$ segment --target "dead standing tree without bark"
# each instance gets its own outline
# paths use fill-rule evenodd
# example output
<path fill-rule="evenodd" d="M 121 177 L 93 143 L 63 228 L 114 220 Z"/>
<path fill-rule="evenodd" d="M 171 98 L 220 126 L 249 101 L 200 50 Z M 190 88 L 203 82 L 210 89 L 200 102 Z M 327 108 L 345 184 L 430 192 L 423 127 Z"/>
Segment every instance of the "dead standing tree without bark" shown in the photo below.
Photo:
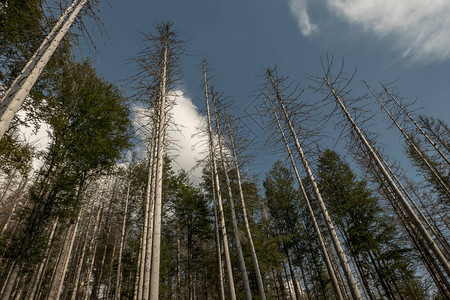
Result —
<path fill-rule="evenodd" d="M 331 76 L 333 62 L 331 61 L 324 69 L 324 77 L 315 79 L 321 83 L 317 90 L 328 94 L 324 101 L 332 100 L 342 113 L 345 121 L 349 126 L 351 135 L 356 142 L 360 144 L 359 147 L 365 150 L 366 155 L 376 168 L 376 171 L 383 180 L 388 185 L 389 193 L 395 196 L 402 211 L 407 217 L 416 230 L 418 235 L 426 242 L 426 248 L 432 252 L 436 258 L 436 262 L 449 277 L 450 275 L 450 269 L 448 261 L 416 214 L 387 170 L 382 159 L 370 141 L 362 131 L 351 115 L 343 100 L 349 93 L 346 89 L 351 81 L 345 78 L 343 74 L 343 63 L 337 75 Z"/>
<path fill-rule="evenodd" d="M 362 299 L 359 289 L 354 278 L 347 258 L 328 212 L 313 174 L 298 137 L 291 118 L 286 107 L 281 84 L 283 80 L 279 78 L 274 70 L 268 69 L 265 74 L 265 86 L 268 93 L 272 97 L 274 102 L 278 102 L 279 107 L 284 117 L 283 120 L 288 128 L 292 140 L 302 161 L 305 171 L 307 174 L 313 188 L 315 194 L 320 206 L 329 234 L 337 255 L 353 299 Z"/>
<path fill-rule="evenodd" d="M 220 230 L 222 234 L 223 243 L 225 258 L 225 262 L 227 271 L 228 279 L 228 283 L 230 292 L 230 296 L 232 300 L 236 300 L 236 294 L 235 290 L 234 281 L 227 235 L 226 228 L 221 191 L 216 155 L 216 142 L 216 138 L 213 132 L 212 121 L 210 110 L 210 99 L 212 91 L 209 86 L 209 80 L 206 59 L 203 59 L 203 69 L 204 79 L 203 84 L 205 96 L 205 102 L 207 115 L 209 146 L 212 168 L 214 176 L 213 186 L 215 189 L 216 196 L 217 198 L 218 210 L 220 221 Z"/>
<path fill-rule="evenodd" d="M 159 295 L 159 282 L 161 231 L 162 197 L 163 160 L 166 141 L 166 132 L 170 119 L 170 111 L 175 102 L 174 87 L 181 73 L 178 63 L 179 57 L 182 53 L 182 43 L 179 39 L 178 33 L 174 31 L 172 23 L 163 23 L 155 26 L 156 34 L 144 34 L 145 48 L 132 60 L 137 66 L 137 73 L 133 79 L 138 91 L 137 98 L 150 104 L 153 122 L 150 127 L 152 131 L 149 155 L 149 175 L 145 203 L 145 217 L 141 251 L 138 291 L 138 299 L 157 299 Z"/>

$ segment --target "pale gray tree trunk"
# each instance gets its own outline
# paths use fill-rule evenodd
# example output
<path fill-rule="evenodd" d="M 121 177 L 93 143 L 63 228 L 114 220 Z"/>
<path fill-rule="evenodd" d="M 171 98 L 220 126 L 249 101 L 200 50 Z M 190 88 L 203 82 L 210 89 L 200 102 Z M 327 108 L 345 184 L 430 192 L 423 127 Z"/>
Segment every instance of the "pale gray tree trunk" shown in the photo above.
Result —
<path fill-rule="evenodd" d="M 236 170 L 237 180 L 242 209 L 245 228 L 250 250 L 254 268 L 258 289 L 259 295 L 261 300 L 265 300 L 265 294 L 264 287 L 255 248 L 254 245 L 247 214 L 247 208 L 246 210 L 245 200 L 242 187 L 240 170 L 239 163 L 236 151 L 236 147 L 229 117 L 225 112 L 227 122 L 228 132 L 231 144 L 232 151 L 234 164 Z"/>
<path fill-rule="evenodd" d="M 351 292 L 353 299 L 362 299 L 361 295 L 351 270 L 348 260 L 339 240 L 337 233 L 326 207 L 317 184 L 310 168 L 308 162 L 298 139 L 293 125 L 278 89 L 278 87 L 273 78 L 271 71 L 268 69 L 268 75 L 275 93 L 276 94 L 276 98 L 280 104 L 293 139 L 302 161 L 306 172 L 307 173 L 318 201 L 328 229 L 332 242 L 337 254 Z"/>
<path fill-rule="evenodd" d="M 158 105 L 158 121 L 157 144 L 157 148 L 155 188 L 155 205 L 153 227 L 151 262 L 150 291 L 150 300 L 157 300 L 159 296 L 159 285 L 160 263 L 161 226 L 162 208 L 162 191 L 163 169 L 163 162 L 165 130 L 166 119 L 167 77 L 168 49 L 168 35 L 164 36 L 163 54 L 163 58 L 161 74 L 160 99 Z"/>
<path fill-rule="evenodd" d="M 302 180 L 300 176 L 291 150 L 283 129 L 272 101 L 273 100 L 269 99 L 273 113 L 275 118 L 282 137 L 294 171 L 304 199 L 314 227 L 314 229 L 318 237 L 319 241 L 320 248 L 322 252 L 322 256 L 324 260 L 327 270 L 331 280 L 332 285 L 336 298 L 340 300 L 343 300 L 343 296 L 341 292 L 337 278 L 330 259 L 327 247 L 326 246 L 319 226 L 314 212 L 311 205 L 309 198 Z"/>
<path fill-rule="evenodd" d="M 419 131 L 433 147 L 439 154 L 447 163 L 449 165 L 450 165 L 450 161 L 441 151 L 438 147 L 436 143 L 432 140 L 431 139 L 420 126 L 412 117 L 402 104 L 400 104 L 397 100 L 388 90 L 383 84 L 382 86 L 386 92 L 390 97 L 400 108 L 406 115 Z"/>
<path fill-rule="evenodd" d="M 41 279 L 42 275 L 48 264 L 50 254 L 51 250 L 50 248 L 51 246 L 58 222 L 58 217 L 54 222 L 48 238 L 48 243 L 47 241 L 45 256 L 44 260 L 40 263 L 34 280 L 31 292 L 28 298 L 28 299 L 33 300 L 37 292 L 40 288 L 42 280 Z"/>
<path fill-rule="evenodd" d="M 205 99 L 207 112 L 208 124 L 209 140 L 209 144 L 213 168 L 216 193 L 218 202 L 218 206 L 220 219 L 220 225 L 222 234 L 224 251 L 228 277 L 228 282 L 230 290 L 230 295 L 232 300 L 236 300 L 235 289 L 230 256 L 229 250 L 227 234 L 226 229 L 223 208 L 218 171 L 217 165 L 214 153 L 215 148 L 214 143 L 214 139 L 211 121 L 210 109 L 209 104 L 209 88 L 207 83 L 207 79 L 206 60 L 204 59 L 203 69 L 204 73 L 204 79 Z"/>
<path fill-rule="evenodd" d="M 81 215 L 81 211 L 80 211 L 76 220 L 74 224 L 70 224 L 68 229 L 63 247 L 63 250 L 58 261 L 56 268 L 56 275 L 53 280 L 48 297 L 49 300 L 57 300 L 60 298 L 61 292 L 63 285 L 65 276 L 67 269 L 71 256 L 73 246 L 78 228 L 79 223 Z"/>
<path fill-rule="evenodd" d="M 449 278 L 450 276 L 450 266 L 448 261 L 434 241 L 426 229 L 393 180 L 387 171 L 377 154 L 367 140 L 362 132 L 353 119 L 342 101 L 328 81 L 327 77 L 323 77 L 324 80 L 341 109 L 364 145 L 384 178 L 388 183 L 393 192 L 398 199 L 416 228 L 428 245 L 431 250 L 435 255 Z"/>
<path fill-rule="evenodd" d="M 215 179 L 213 171 L 212 160 L 212 152 L 211 154 L 211 163 L 210 167 L 211 171 L 211 175 L 212 193 L 213 197 L 214 215 L 215 227 L 216 247 L 218 264 L 219 276 L 219 289 L 220 287 L 219 294 L 220 300 L 225 300 L 224 282 L 223 265 L 221 255 L 220 235 L 219 232 L 219 223 L 217 211 L 217 202 L 215 188 Z"/>
<path fill-rule="evenodd" d="M 19 204 L 20 200 L 20 198 L 26 186 L 28 181 L 28 177 L 24 177 L 26 178 L 23 178 L 19 185 L 18 189 L 15 195 L 14 196 L 13 203 L 13 207 L 12 207 L 10 212 L 8 215 L 7 219 L 5 221 L 4 225 L 1 230 L 0 235 L 1 236 L 7 229 L 11 220 L 12 216 L 13 216 L 18 204 Z"/>
<path fill-rule="evenodd" d="M 123 218 L 121 235 L 119 251 L 118 258 L 118 263 L 116 279 L 116 287 L 115 291 L 114 300 L 120 299 L 121 279 L 122 256 L 125 243 L 126 231 L 126 226 L 128 210 L 129 196 L 131 184 L 131 180 L 128 185 L 125 201 L 124 217 Z"/>
<path fill-rule="evenodd" d="M 378 96 L 374 93 L 366 82 L 364 82 L 366 86 L 383 109 L 387 114 L 391 120 L 404 137 L 408 143 L 412 146 L 413 149 L 420 158 L 422 160 L 433 175 L 439 184 L 444 190 L 447 196 L 450 198 L 450 189 L 449 187 L 435 168 L 424 155 L 420 149 L 418 148 L 416 144 L 400 125 L 388 109 Z M 433 146 L 435 145 L 433 141 Z"/>
<path fill-rule="evenodd" d="M 157 136 L 159 125 L 155 117 L 153 124 L 151 142 L 151 153 L 149 153 L 150 157 L 149 175 L 147 184 L 146 195 L 146 207 L 147 205 L 146 218 L 145 239 L 145 247 L 143 261 L 144 265 L 142 279 L 143 284 L 142 288 L 142 299 L 148 299 L 150 292 L 151 265 L 152 261 L 153 230 L 155 207 L 155 187 L 157 167 Z"/>
<path fill-rule="evenodd" d="M 87 0 L 75 0 L 66 10 L 60 18 L 50 33 L 45 39 L 36 53 L 25 67 L 21 74 L 16 79 L 13 84 L 8 90 L 3 97 L 0 104 L 0 141 L 8 128 L 10 123 L 17 112 L 46 65 L 63 38 L 69 29 Z"/>
<path fill-rule="evenodd" d="M 227 158 L 224 154 L 222 136 L 220 125 L 219 117 L 216 102 L 216 97 L 214 91 L 212 91 L 211 96 L 213 104 L 214 111 L 216 122 L 216 127 L 218 140 L 219 152 L 227 186 L 232 220 L 233 229 L 238 256 L 242 277 L 244 288 L 244 290 L 247 300 L 251 300 L 252 299 L 250 287 L 245 262 L 243 255 L 242 247 L 239 234 L 239 230 L 237 222 L 235 210 L 233 193 L 229 176 L 228 171 L 226 160 Z"/>

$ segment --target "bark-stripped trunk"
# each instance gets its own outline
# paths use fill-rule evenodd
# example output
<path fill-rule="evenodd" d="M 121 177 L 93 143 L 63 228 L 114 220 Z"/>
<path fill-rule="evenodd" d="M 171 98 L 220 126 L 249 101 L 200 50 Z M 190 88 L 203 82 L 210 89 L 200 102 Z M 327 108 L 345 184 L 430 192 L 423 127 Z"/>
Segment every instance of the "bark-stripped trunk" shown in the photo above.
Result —
<path fill-rule="evenodd" d="M 397 100 L 388 90 L 383 84 L 382 86 L 391 99 L 395 102 L 420 132 L 433 147 L 439 154 L 447 163 L 449 165 L 450 165 L 450 161 L 441 151 L 437 146 L 437 144 L 432 140 L 431 139 L 420 126 L 412 117 L 402 104 L 400 104 Z"/>
<path fill-rule="evenodd" d="M 337 279 L 336 275 L 332 266 L 328 251 L 326 246 L 319 226 L 314 212 L 311 205 L 309 198 L 304 185 L 302 181 L 297 168 L 295 162 L 293 155 L 277 114 L 276 110 L 271 99 L 269 99 L 273 113 L 275 118 L 282 137 L 292 165 L 295 174 L 298 182 L 310 216 L 313 223 L 314 229 L 318 237 L 323 259 L 324 259 L 328 274 L 329 274 L 333 288 L 334 293 L 339 300 L 343 300 L 343 298 Z"/>
<path fill-rule="evenodd" d="M 150 292 L 149 300 L 158 300 L 159 294 L 160 255 L 161 233 L 162 199 L 163 162 L 163 157 L 166 121 L 167 79 L 168 55 L 168 46 L 169 32 L 167 31 L 165 33 L 163 45 L 163 58 L 161 74 L 160 93 L 160 98 L 158 102 L 157 114 L 158 118 L 157 147 L 155 190 L 155 204 L 153 226 L 151 261 Z"/>
<path fill-rule="evenodd" d="M 49 235 L 47 245 L 46 244 L 45 256 L 44 260 L 40 263 L 34 279 L 31 291 L 29 296 L 28 299 L 33 300 L 36 294 L 39 290 L 42 282 L 41 278 L 43 273 L 46 268 L 47 267 L 50 256 L 51 250 L 51 246 L 58 222 L 58 217 L 54 222 Z"/>
<path fill-rule="evenodd" d="M 212 161 L 212 157 L 211 158 L 211 167 L 210 165 L 211 173 L 212 194 L 213 196 L 214 215 L 215 227 L 216 249 L 217 254 L 217 258 L 219 281 L 219 299 L 221 300 L 225 300 L 224 281 L 223 266 L 222 259 L 221 255 L 222 255 L 221 251 L 220 238 L 219 227 L 219 223 L 217 211 L 217 205 L 218 205 L 215 192 L 215 179 L 213 171 Z M 211 155 L 212 156 L 212 152 Z"/>
<path fill-rule="evenodd" d="M 2 98 L 0 105 L 0 141 L 8 128 L 10 123 L 25 99 L 51 57 L 76 18 L 78 14 L 88 0 L 75 0 L 66 10 L 57 22 L 50 33 L 44 40 L 39 48 Z"/>
<path fill-rule="evenodd" d="M 60 298 L 61 292 L 63 285 L 65 276 L 67 269 L 71 256 L 72 250 L 81 216 L 81 210 L 78 215 L 77 219 L 74 224 L 70 224 L 70 225 L 67 231 L 65 241 L 63 246 L 63 250 L 59 258 L 57 263 L 55 276 L 52 282 L 48 299 L 53 300 L 57 300 Z"/>
<path fill-rule="evenodd" d="M 13 199 L 14 203 L 8 216 L 0 233 L 0 236 L 4 234 L 4 233 L 7 229 L 17 207 L 20 201 L 20 198 L 26 186 L 28 181 L 28 177 L 26 177 L 22 179 L 16 192 Z"/>
<path fill-rule="evenodd" d="M 425 164 L 430 171 L 433 175 L 439 184 L 443 189 L 448 197 L 450 198 L 450 189 L 448 185 L 443 179 L 442 176 L 429 161 L 428 159 L 417 146 L 416 144 L 400 125 L 378 96 L 372 91 L 366 82 L 364 82 L 366 86 L 380 105 L 383 109 L 388 115 L 391 120 L 401 133 L 409 144 L 410 144 L 415 152 Z"/>
<path fill-rule="evenodd" d="M 228 115 L 225 111 L 225 116 L 227 121 L 228 133 L 230 140 L 232 150 L 234 165 L 236 170 L 237 180 L 242 209 L 245 228 L 250 250 L 254 268 L 258 289 L 259 295 L 261 300 L 265 300 L 265 294 L 264 287 L 255 248 L 254 245 L 247 214 L 247 208 L 246 210 L 245 200 L 242 187 L 240 169 L 236 151 L 236 148 L 234 138 L 231 127 L 231 123 Z"/>
<path fill-rule="evenodd" d="M 331 85 L 325 76 L 324 80 L 338 104 L 344 113 L 347 119 L 351 124 L 353 129 L 365 147 L 384 178 L 389 185 L 392 191 L 398 199 L 416 228 L 431 250 L 437 258 L 440 264 L 448 276 L 450 277 L 450 267 L 449 263 L 426 229 L 397 186 L 387 171 L 377 154 L 369 143 L 360 129 L 349 113 L 344 104 Z"/>
<path fill-rule="evenodd" d="M 219 117 L 216 102 L 216 97 L 214 92 L 212 88 L 211 94 L 216 122 L 216 127 L 218 140 L 219 152 L 223 170 L 225 176 L 225 180 L 227 187 L 232 220 L 233 229 L 237 252 L 238 252 L 239 266 L 240 266 L 244 289 L 247 300 L 251 300 L 252 299 L 249 281 L 244 258 L 239 234 L 239 230 L 236 217 L 234 202 L 233 192 L 231 186 L 231 182 L 229 177 L 227 164 L 225 155 L 224 155 L 222 135 L 220 125 Z"/>
<path fill-rule="evenodd" d="M 212 163 L 213 167 L 214 177 L 216 192 L 219 211 L 220 221 L 220 226 L 222 234 L 223 244 L 228 277 L 228 281 L 230 292 L 231 299 L 235 300 L 236 298 L 233 275 L 229 250 L 228 241 L 225 223 L 221 193 L 220 184 L 218 174 L 218 170 L 216 161 L 214 153 L 215 149 L 211 118 L 209 104 L 209 88 L 207 82 L 206 60 L 204 59 L 203 69 L 204 73 L 204 80 L 205 98 L 207 113 L 208 123 L 209 141 L 209 145 L 211 156 Z"/>
<path fill-rule="evenodd" d="M 124 214 L 123 218 L 121 235 L 119 251 L 118 258 L 118 262 L 116 280 L 116 284 L 115 291 L 114 300 L 120 299 L 121 279 L 122 256 L 125 243 L 126 231 L 126 226 L 128 210 L 129 196 L 131 184 L 131 182 L 129 182 L 126 194 L 125 205 Z"/>

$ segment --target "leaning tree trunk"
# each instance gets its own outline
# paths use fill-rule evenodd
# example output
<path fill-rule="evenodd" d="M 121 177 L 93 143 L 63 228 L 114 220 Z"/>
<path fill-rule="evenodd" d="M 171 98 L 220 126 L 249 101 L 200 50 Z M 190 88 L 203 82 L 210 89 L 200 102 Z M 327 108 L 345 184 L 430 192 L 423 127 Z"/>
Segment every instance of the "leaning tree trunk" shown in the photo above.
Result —
<path fill-rule="evenodd" d="M 214 185 L 216 189 L 220 219 L 220 225 L 222 234 L 226 265 L 227 269 L 228 279 L 231 297 L 232 300 L 236 300 L 236 297 L 232 269 L 230 255 L 229 251 L 227 234 L 226 229 L 223 208 L 218 171 L 217 165 L 214 153 L 215 146 L 214 145 L 214 140 L 210 114 L 209 101 L 209 93 L 207 81 L 206 60 L 204 59 L 203 69 L 204 73 L 204 80 L 205 98 L 207 113 L 208 122 L 209 144 L 214 175 L 215 184 Z"/>
<path fill-rule="evenodd" d="M 230 139 L 233 157 L 234 165 L 236 170 L 237 180 L 240 197 L 243 214 L 244 223 L 250 250 L 253 263 L 259 294 L 261 300 L 265 300 L 265 294 L 264 287 L 261 274 L 258 260 L 255 249 L 248 219 L 244 196 L 241 181 L 241 177 L 239 165 L 234 138 L 231 127 L 231 123 L 228 115 L 225 111 L 225 116 L 227 121 L 228 133 Z"/>
<path fill-rule="evenodd" d="M 8 128 L 10 123 L 17 112 L 46 65 L 77 16 L 87 0 L 75 0 L 66 10 L 57 22 L 34 55 L 10 87 L 2 98 L 0 104 L 0 141 Z"/>
<path fill-rule="evenodd" d="M 72 250 L 79 224 L 81 215 L 81 210 L 78 215 L 77 219 L 74 224 L 70 224 L 66 234 L 66 237 L 64 242 L 63 249 L 57 263 L 55 276 L 52 282 L 50 290 L 48 297 L 49 300 L 57 300 L 60 298 L 61 292 L 63 285 L 65 276 L 67 269 L 71 256 Z"/>
<path fill-rule="evenodd" d="M 36 274 L 35 277 L 30 294 L 28 298 L 28 299 L 33 300 L 41 285 L 42 280 L 41 279 L 43 273 L 46 268 L 48 263 L 51 250 L 51 246 L 58 222 L 58 217 L 54 222 L 51 229 L 46 247 L 44 260 L 40 263 Z"/>
<path fill-rule="evenodd" d="M 273 100 L 269 99 L 274 116 L 281 134 L 288 154 L 295 174 L 298 182 L 310 216 L 313 223 L 314 229 L 318 237 L 319 241 L 320 248 L 322 252 L 322 256 L 325 262 L 326 267 L 331 280 L 332 286 L 337 299 L 343 300 L 343 296 L 339 287 L 339 284 L 329 256 L 329 254 L 326 246 L 319 226 L 314 212 L 311 205 L 309 198 L 296 166 L 294 158 L 288 142 L 274 106 L 272 101 Z"/>
<path fill-rule="evenodd" d="M 119 299 L 120 297 L 121 277 L 122 257 L 125 241 L 127 216 L 128 212 L 128 206 L 130 189 L 131 185 L 131 180 L 128 185 L 125 202 L 124 216 L 123 218 L 121 235 L 119 251 L 118 258 L 118 262 L 116 279 L 116 283 L 114 299 L 115 300 Z"/>
<path fill-rule="evenodd" d="M 426 166 L 435 178 L 440 186 L 442 187 L 448 197 L 450 198 L 450 189 L 448 185 L 444 181 L 441 174 L 439 174 L 435 167 L 430 163 L 428 159 L 422 152 L 411 138 L 404 130 L 397 121 L 385 105 L 379 98 L 370 88 L 368 84 L 364 82 L 366 86 L 383 109 L 388 115 L 391 120 L 411 146 L 414 151 L 420 158 L 425 164 Z"/>
<path fill-rule="evenodd" d="M 215 191 L 215 179 L 213 171 L 213 167 L 211 166 L 211 184 L 213 185 L 212 190 L 213 201 L 214 211 L 215 231 L 216 243 L 217 259 L 219 274 L 219 296 L 220 300 L 225 300 L 224 281 L 223 267 L 221 255 L 220 235 L 219 232 L 219 224 L 217 210 L 217 203 Z M 211 158 L 211 163 L 212 165 L 212 156 Z"/>
<path fill-rule="evenodd" d="M 415 126 L 419 131 L 433 147 L 439 154 L 447 163 L 449 165 L 450 165 L 450 161 L 440 150 L 437 146 L 437 144 L 432 140 L 412 117 L 402 104 L 400 104 L 397 100 L 388 90 L 383 84 L 382 86 L 386 92 L 390 97 L 400 108 Z"/>
<path fill-rule="evenodd" d="M 407 214 L 422 237 L 427 243 L 432 252 L 434 253 L 447 275 L 450 276 L 450 266 L 447 260 L 428 232 L 395 183 L 388 173 L 382 162 L 357 125 L 346 108 L 344 104 L 331 85 L 326 77 L 323 78 L 326 84 L 351 125 L 357 135 L 366 148 L 369 154 L 377 166 L 382 175 L 388 183 L 393 192 L 400 201 L 401 205 L 405 208 Z"/>
<path fill-rule="evenodd" d="M 274 80 L 271 70 L 267 70 L 267 74 L 269 78 L 276 97 L 283 111 L 285 118 L 298 152 L 301 158 L 302 162 L 310 180 L 314 191 L 321 208 L 322 213 L 325 219 L 326 223 L 333 245 L 334 246 L 349 287 L 353 299 L 362 299 L 361 295 L 355 280 L 351 271 L 350 266 L 336 232 L 336 230 L 330 217 L 327 209 L 323 200 L 317 184 L 310 168 L 308 162 L 298 139 L 293 125 L 288 113 L 281 95 L 280 95 L 278 87 Z"/>
<path fill-rule="evenodd" d="M 251 300 L 252 298 L 249 281 L 244 258 L 239 234 L 239 230 L 236 217 L 233 195 L 233 192 L 231 186 L 231 182 L 229 177 L 227 164 L 226 162 L 226 158 L 224 154 L 222 136 L 220 125 L 219 117 L 216 102 L 216 96 L 213 90 L 211 94 L 216 122 L 216 126 L 218 142 L 220 158 L 222 163 L 222 167 L 224 172 L 228 193 L 231 212 L 232 221 L 233 229 L 238 256 L 242 277 L 244 288 L 245 293 L 247 300 Z"/>

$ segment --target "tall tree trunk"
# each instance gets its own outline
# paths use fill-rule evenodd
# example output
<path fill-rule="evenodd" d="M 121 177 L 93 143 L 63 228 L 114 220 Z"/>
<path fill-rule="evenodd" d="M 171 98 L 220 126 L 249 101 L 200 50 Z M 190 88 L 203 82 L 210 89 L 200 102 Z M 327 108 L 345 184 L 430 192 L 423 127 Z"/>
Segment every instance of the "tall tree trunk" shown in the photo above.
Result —
<path fill-rule="evenodd" d="M 46 247 L 44 260 L 40 263 L 37 272 L 35 276 L 30 294 L 28 298 L 30 300 L 34 300 L 36 294 L 39 290 L 41 285 L 42 279 L 41 280 L 42 275 L 48 264 L 49 258 L 51 251 L 51 246 L 58 222 L 58 217 L 54 222 L 49 234 L 48 241 Z"/>
<path fill-rule="evenodd" d="M 412 117 L 402 104 L 400 104 L 397 100 L 388 90 L 383 84 L 382 86 L 391 99 L 394 101 L 405 114 L 415 126 L 419 131 L 433 147 L 439 154 L 447 163 L 449 165 L 450 165 L 450 161 L 440 150 L 437 146 L 437 144 L 433 141 L 431 139 L 420 126 Z"/>
<path fill-rule="evenodd" d="M 323 259 L 324 259 L 326 267 L 332 283 L 334 293 L 339 300 L 344 300 L 332 265 L 330 259 L 328 251 L 326 246 L 319 226 L 314 212 L 311 205 L 310 200 L 300 176 L 291 150 L 283 129 L 279 120 L 278 115 L 271 99 L 269 99 L 274 116 L 281 134 L 288 154 L 295 174 L 298 182 L 309 213 L 316 233 L 318 237 Z"/>
<path fill-rule="evenodd" d="M 217 211 L 217 205 L 218 205 L 215 192 L 215 178 L 213 172 L 213 167 L 211 166 L 211 184 L 213 185 L 212 190 L 213 200 L 214 212 L 215 230 L 216 246 L 217 258 L 219 281 L 219 299 L 221 300 L 225 300 L 224 281 L 223 267 L 221 255 L 222 255 L 221 251 L 220 238 L 219 227 L 219 223 Z M 211 163 L 212 165 L 212 157 L 211 159 Z"/>
<path fill-rule="evenodd" d="M 149 295 L 149 291 L 151 266 L 151 253 L 152 245 L 153 227 L 154 205 L 154 191 L 155 193 L 154 183 L 156 176 L 156 144 L 157 122 L 154 120 L 152 131 L 148 156 L 149 156 L 148 177 L 145 198 L 145 212 L 142 240 L 143 240 L 141 250 L 139 278 L 138 300 L 148 299 Z"/>
<path fill-rule="evenodd" d="M 229 250 L 228 241 L 225 223 L 222 201 L 220 185 L 218 174 L 218 170 L 216 161 L 214 153 L 215 149 L 214 142 L 209 103 L 209 88 L 207 83 L 207 79 L 206 60 L 204 59 L 203 67 L 204 75 L 204 80 L 205 98 L 207 113 L 208 122 L 209 140 L 209 146 L 211 155 L 211 159 L 213 167 L 214 176 L 215 184 L 217 199 L 221 224 L 220 225 L 222 234 L 224 251 L 228 277 L 228 282 L 230 291 L 231 299 L 235 300 L 236 298 L 233 275 Z"/>
<path fill-rule="evenodd" d="M 425 164 L 430 171 L 433 175 L 439 184 L 443 189 L 448 197 L 450 198 L 450 189 L 448 185 L 443 180 L 442 176 L 436 169 L 429 161 L 408 134 L 404 130 L 397 121 L 381 100 L 370 88 L 368 84 L 364 82 L 366 86 L 383 109 L 388 115 L 391 120 L 411 146 L 415 152 Z"/>
<path fill-rule="evenodd" d="M 268 75 L 277 99 L 281 107 L 285 117 L 285 119 L 289 128 L 293 139 L 304 166 L 304 168 L 307 173 L 322 211 L 333 245 L 334 246 L 351 292 L 353 299 L 362 299 L 361 295 L 350 268 L 350 266 L 340 242 L 333 224 L 323 200 L 320 192 L 302 148 L 296 134 L 293 124 L 289 117 L 288 113 L 281 95 L 280 95 L 278 87 L 274 80 L 271 70 L 267 70 L 267 75 Z"/>
<path fill-rule="evenodd" d="M 128 210 L 129 194 L 130 193 L 131 181 L 128 184 L 125 201 L 125 206 L 123 219 L 120 243 L 118 258 L 118 264 L 117 269 L 116 282 L 114 300 L 116 300 L 120 298 L 121 281 L 122 263 L 122 256 L 125 244 L 126 230 L 126 226 Z"/>
<path fill-rule="evenodd" d="M 258 260 L 255 249 L 248 219 L 244 196 L 242 187 L 240 169 L 236 151 L 236 148 L 234 138 L 231 127 L 231 123 L 228 115 L 225 111 L 225 116 L 227 121 L 228 133 L 230 139 L 233 157 L 234 165 L 236 170 L 237 180 L 240 197 L 243 214 L 244 223 L 250 251 L 254 267 L 255 274 L 258 288 L 259 295 L 261 300 L 266 300 L 265 296 L 264 287 L 261 274 Z"/>
<path fill-rule="evenodd" d="M 222 168 L 224 172 L 226 185 L 227 185 L 228 195 L 232 220 L 233 229 L 236 246 L 243 283 L 245 295 L 247 300 L 251 300 L 252 298 L 249 281 L 244 258 L 239 234 L 239 230 L 237 222 L 235 210 L 233 193 L 227 167 L 226 158 L 224 154 L 222 136 L 220 125 L 219 117 L 216 102 L 216 96 L 212 88 L 211 94 L 216 122 L 216 126 L 220 158 L 221 158 Z"/>
<path fill-rule="evenodd" d="M 431 250 L 435 255 L 446 273 L 450 278 L 450 267 L 449 263 L 445 257 L 415 213 L 397 186 L 388 173 L 382 162 L 357 125 L 349 113 L 344 104 L 331 85 L 328 81 L 327 77 L 323 77 L 324 80 L 338 104 L 341 108 L 350 123 L 369 153 L 371 157 L 396 196 L 400 201 L 405 210 L 424 240 L 426 241 Z"/>
<path fill-rule="evenodd" d="M 159 116 L 158 124 L 159 126 L 157 136 L 157 157 L 156 161 L 157 165 L 155 184 L 155 205 L 153 225 L 151 270 L 150 285 L 150 300 L 157 300 L 159 296 L 160 255 L 161 233 L 162 198 L 163 163 L 164 142 L 165 136 L 166 116 L 167 84 L 168 44 L 169 34 L 167 25 L 164 38 L 163 51 L 163 57 L 161 75 L 160 97 L 158 105 L 158 118 Z"/>
<path fill-rule="evenodd" d="M 66 10 L 57 22 L 52 30 L 44 40 L 40 47 L 7 91 L 0 102 L 0 141 L 16 113 L 20 108 L 27 95 L 39 77 L 43 69 L 46 65 L 63 38 L 71 26 L 80 11 L 88 0 L 75 0 Z"/>
<path fill-rule="evenodd" d="M 76 220 L 75 223 L 69 225 L 69 227 L 67 231 L 62 253 L 61 254 L 56 267 L 56 275 L 51 285 L 50 291 L 47 299 L 54 300 L 59 300 L 64 281 L 65 276 L 67 269 L 71 256 L 73 246 L 78 228 L 79 223 L 81 215 L 81 211 L 80 211 Z"/>

